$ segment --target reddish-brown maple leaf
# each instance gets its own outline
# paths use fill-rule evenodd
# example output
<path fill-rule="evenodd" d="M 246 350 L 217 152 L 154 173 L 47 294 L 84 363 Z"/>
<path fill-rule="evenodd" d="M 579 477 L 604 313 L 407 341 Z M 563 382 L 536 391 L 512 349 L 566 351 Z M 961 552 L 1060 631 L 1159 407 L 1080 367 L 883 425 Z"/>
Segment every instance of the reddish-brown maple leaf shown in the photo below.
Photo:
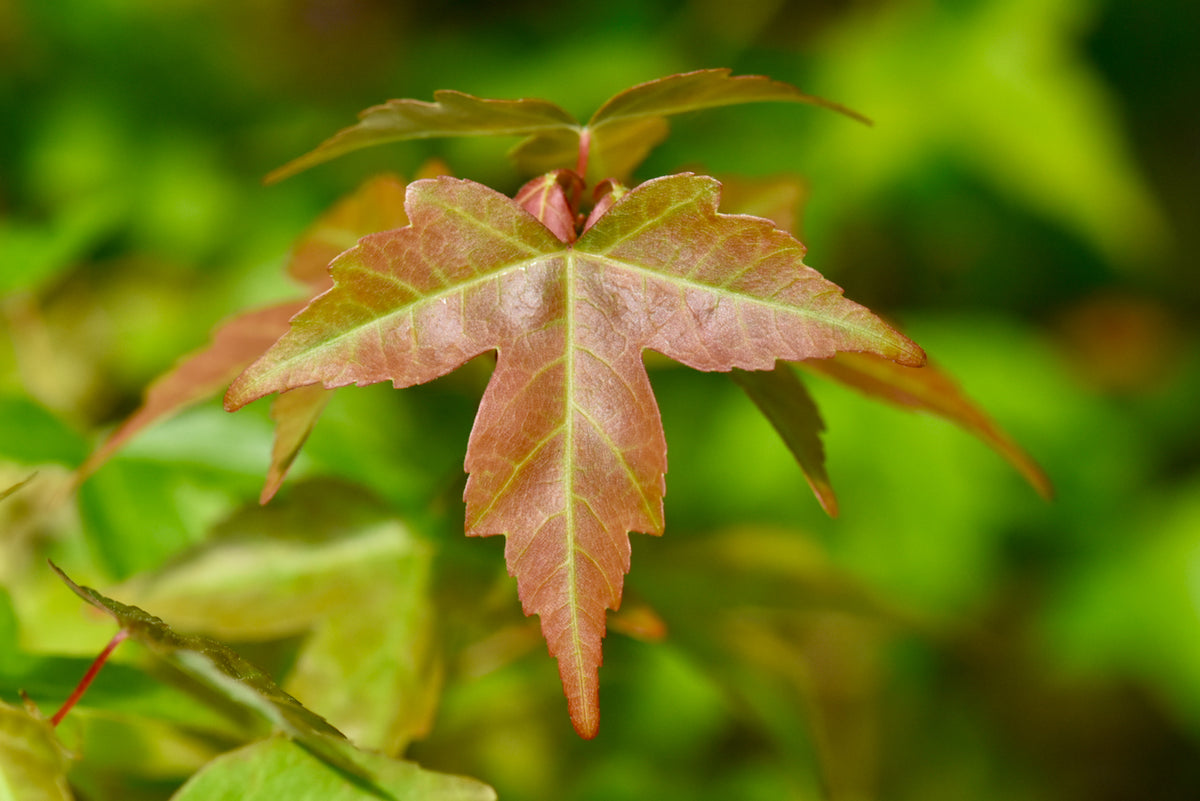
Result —
<path fill-rule="evenodd" d="M 335 285 L 293 319 L 290 331 L 233 383 L 225 400 L 230 411 L 264 395 L 316 383 L 331 387 L 391 380 L 397 388 L 431 381 L 487 350 L 497 352 L 497 364 L 479 409 L 467 450 L 466 528 L 468 535 L 506 535 L 506 558 L 527 614 L 538 614 L 551 652 L 557 659 L 574 726 L 583 737 L 594 736 L 598 725 L 598 675 L 606 610 L 617 608 L 630 559 L 629 532 L 662 533 L 666 449 L 659 413 L 641 357 L 650 348 L 699 370 L 769 370 L 777 361 L 828 357 L 839 351 L 867 351 L 914 366 L 924 363 L 924 352 L 803 263 L 804 246 L 763 218 L 718 214 L 720 184 L 713 178 L 684 174 L 655 179 L 627 192 L 611 192 L 611 205 L 576 238 L 557 222 L 558 235 L 527 209 L 562 210 L 561 176 L 549 176 L 518 202 L 475 182 L 444 178 L 411 183 L 406 203 L 410 226 L 366 237 L 330 265 Z"/>

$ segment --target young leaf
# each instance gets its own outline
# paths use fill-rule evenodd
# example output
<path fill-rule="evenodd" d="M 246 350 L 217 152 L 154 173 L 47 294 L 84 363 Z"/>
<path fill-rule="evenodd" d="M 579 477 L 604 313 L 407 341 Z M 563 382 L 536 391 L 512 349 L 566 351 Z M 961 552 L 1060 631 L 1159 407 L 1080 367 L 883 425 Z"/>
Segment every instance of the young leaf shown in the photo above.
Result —
<path fill-rule="evenodd" d="M 664 117 L 694 111 L 732 105 L 760 102 L 797 102 L 815 104 L 869 124 L 868 119 L 844 106 L 800 91 L 791 85 L 761 76 L 731 76 L 731 70 L 722 68 L 683 73 L 641 84 L 624 91 L 607 101 L 592 117 L 585 130 L 590 139 L 589 165 L 585 176 L 592 182 L 609 177 L 624 179 L 639 165 L 651 148 L 665 138 L 667 129 Z"/>
<path fill-rule="evenodd" d="M 356 769 L 338 750 L 330 747 L 328 737 L 342 738 L 342 734 L 321 717 L 306 708 L 276 685 L 269 676 L 223 644 L 207 637 L 178 634 L 159 618 L 135 606 L 128 606 L 105 596 L 92 588 L 76 584 L 55 564 L 52 568 L 79 597 L 114 618 L 123 630 L 167 662 L 219 696 L 254 712 L 278 730 L 293 738 L 330 763 L 353 773 Z"/>
<path fill-rule="evenodd" d="M 389 381 L 399 388 L 429 381 L 492 349 L 499 355 L 467 446 L 467 533 L 507 536 L 506 557 L 527 613 L 538 614 L 552 654 L 557 658 L 573 721 L 583 737 L 597 733 L 597 676 L 606 609 L 617 607 L 629 561 L 628 531 L 661 534 L 666 450 L 658 411 L 641 358 L 647 347 L 701 370 L 768 369 L 779 359 L 823 358 L 841 350 L 867 350 L 917 366 L 924 353 L 803 263 L 804 246 L 763 219 L 718 214 L 719 182 L 685 173 L 649 181 L 623 195 L 571 245 L 563 241 L 514 201 L 474 182 L 444 178 L 413 183 L 407 200 L 410 227 L 367 237 L 330 267 L 336 285 L 293 320 L 291 330 L 233 384 L 225 400 L 230 411 L 267 394 L 318 382 L 328 387 Z"/>
<path fill-rule="evenodd" d="M 724 106 L 757 102 L 803 102 L 821 106 L 870 124 L 868 119 L 841 105 L 800 91 L 790 85 L 761 76 L 731 76 L 729 69 L 709 69 L 669 76 L 637 85 L 610 98 L 584 126 L 558 106 L 543 100 L 491 100 L 449 90 L 434 92 L 434 103 L 408 99 L 392 100 L 361 112 L 359 124 L 343 129 L 311 151 L 268 174 L 265 182 L 272 183 L 321 163 L 368 146 L 420 138 L 493 135 L 526 137 L 509 153 L 520 169 L 534 174 L 574 167 L 591 185 L 610 177 L 624 181 L 668 132 L 667 116 Z"/>
<path fill-rule="evenodd" d="M 350 749 L 338 744 L 357 768 L 357 775 L 367 777 L 367 782 L 355 781 L 331 769 L 294 744 L 277 737 L 255 743 L 219 757 L 196 774 L 172 797 L 172 801 L 224 801 L 229 798 L 249 801 L 381 801 L 495 801 L 496 794 L 490 787 L 471 779 L 424 770 L 414 763 L 390 759 L 383 755 Z"/>
<path fill-rule="evenodd" d="M 950 376 L 931 365 L 915 370 L 866 353 L 842 353 L 829 360 L 807 361 L 797 365 L 805 370 L 834 379 L 869 396 L 885 400 L 903 408 L 930 412 L 955 423 L 987 444 L 1008 461 L 1040 495 L 1048 499 L 1053 496 L 1053 487 L 1048 477 L 1030 456 L 981 409 L 968 398 Z"/>
<path fill-rule="evenodd" d="M 359 116 L 359 123 L 341 130 L 310 152 L 271 172 L 265 179 L 267 183 L 273 183 L 331 159 L 368 146 L 413 139 L 459 136 L 526 136 L 542 132 L 578 128 L 578 122 L 563 109 L 547 101 L 529 99 L 511 100 L 483 99 L 452 90 L 435 91 L 433 103 L 407 99 L 392 100 L 365 110 Z"/>

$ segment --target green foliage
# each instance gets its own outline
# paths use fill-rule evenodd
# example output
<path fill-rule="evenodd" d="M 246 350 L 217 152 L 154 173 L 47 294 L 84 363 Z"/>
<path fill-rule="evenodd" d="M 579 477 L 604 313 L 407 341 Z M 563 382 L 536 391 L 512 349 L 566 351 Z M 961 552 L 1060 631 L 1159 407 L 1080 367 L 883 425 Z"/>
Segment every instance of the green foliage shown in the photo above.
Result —
<path fill-rule="evenodd" d="M 533 12 L 407 3 L 286 4 L 64 2 L 0 6 L 0 153 L 0 602 L 0 698 L 13 729 L 0 768 L 10 794 L 143 801 L 180 797 L 281 797 L 492 797 L 489 788 L 432 771 L 477 775 L 506 798 L 1178 798 L 1197 794 L 1196 607 L 1188 565 L 1197 546 L 1195 298 L 1188 217 L 1195 180 L 1188 6 L 1081 1 L 916 4 L 888 0 L 866 11 L 780 4 L 610 3 Z M 643 358 L 671 456 L 665 537 L 635 538 L 620 610 L 606 612 L 603 728 L 588 743 L 569 736 L 560 684 L 535 623 L 523 617 L 497 540 L 463 538 L 463 452 L 478 450 L 471 420 L 501 373 L 488 353 L 433 381 L 406 389 L 298 387 L 231 416 L 215 397 L 290 328 L 288 321 L 333 284 L 325 267 L 362 237 L 409 227 L 403 196 L 437 186 L 490 186 L 551 231 L 560 261 L 570 261 L 589 224 L 682 168 L 720 178 L 720 215 L 756 214 L 805 241 L 825 274 L 929 349 L 934 364 L 917 370 L 857 352 L 723 376 L 683 369 L 651 350 Z M 272 711 L 214 669 L 190 677 L 164 642 L 175 635 L 214 645 L 349 737 L 313 740 L 325 758 L 272 731 Z M 56 728 L 39 711 L 62 707 L 118 625 L 63 589 L 47 556 L 120 610 L 137 605 L 171 626 L 120 646 Z M 543 128 L 501 134 L 476 118 L 448 139 L 412 138 L 386 126 L 427 113 L 537 108 Z M 385 150 L 309 154 L 321 168 L 263 191 L 259 177 L 384 96 L 434 98 L 379 105 L 329 143 L 404 143 Z M 874 128 L 807 108 L 791 82 L 848 102 L 870 115 Z M 1055 479 L 1055 504 L 1042 504 L 980 439 L 1044 495 L 1050 486 L 1022 442 Z M 699 68 L 695 54 L 788 83 Z M 487 97 L 551 97 L 569 102 L 491 101 Z M 383 165 L 415 178 L 368 177 Z M 830 514 L 804 499 L 804 477 Z M 677 74 L 606 99 L 621 86 Z"/>

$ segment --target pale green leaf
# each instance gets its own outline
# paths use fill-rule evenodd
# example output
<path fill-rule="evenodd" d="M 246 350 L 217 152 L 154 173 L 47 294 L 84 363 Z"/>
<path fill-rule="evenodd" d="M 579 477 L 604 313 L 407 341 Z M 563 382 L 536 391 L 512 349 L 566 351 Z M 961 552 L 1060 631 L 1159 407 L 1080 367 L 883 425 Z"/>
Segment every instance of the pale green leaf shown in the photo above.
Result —
<path fill-rule="evenodd" d="M 378 754 L 352 750 L 341 743 L 330 744 L 343 751 L 360 776 L 370 777 L 366 781 L 347 776 L 316 759 L 304 749 L 282 738 L 271 738 L 221 756 L 195 775 L 172 797 L 172 801 L 494 801 L 496 794 L 490 787 L 471 779 L 427 771 L 412 763 L 393 760 Z"/>

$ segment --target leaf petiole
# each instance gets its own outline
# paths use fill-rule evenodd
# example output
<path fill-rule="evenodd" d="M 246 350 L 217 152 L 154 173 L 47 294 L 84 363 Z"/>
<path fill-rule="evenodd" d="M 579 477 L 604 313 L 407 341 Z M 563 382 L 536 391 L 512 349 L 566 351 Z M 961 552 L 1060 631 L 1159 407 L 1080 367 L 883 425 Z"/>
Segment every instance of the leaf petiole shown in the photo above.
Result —
<path fill-rule="evenodd" d="M 129 637 L 128 629 L 121 628 L 93 662 L 71 695 L 50 720 L 51 726 L 57 726 L 74 705 L 78 703 L 98 674 L 103 665 L 119 644 Z"/>

